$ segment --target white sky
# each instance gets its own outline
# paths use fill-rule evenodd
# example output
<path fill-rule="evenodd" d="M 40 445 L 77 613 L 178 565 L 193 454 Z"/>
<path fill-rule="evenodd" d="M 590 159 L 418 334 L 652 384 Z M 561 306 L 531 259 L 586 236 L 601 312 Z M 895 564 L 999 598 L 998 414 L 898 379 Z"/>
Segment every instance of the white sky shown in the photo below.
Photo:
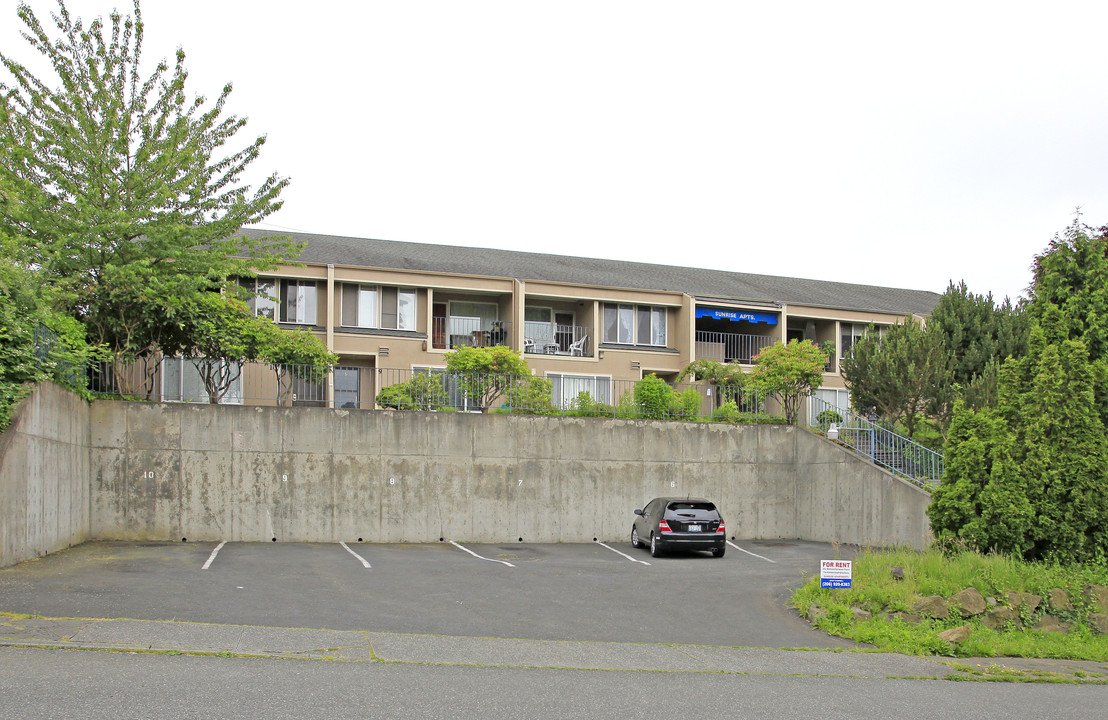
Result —
<path fill-rule="evenodd" d="M 942 291 L 950 280 L 965 279 L 973 292 L 1017 296 L 1029 284 L 1031 258 L 1071 221 L 1077 205 L 1090 225 L 1108 224 L 1108 64 L 1099 35 L 1108 24 L 1108 2 L 661 2 L 645 0 L 310 2 L 235 0 L 145 0 L 146 60 L 171 57 L 179 45 L 187 52 L 191 91 L 215 98 L 224 82 L 234 81 L 229 111 L 251 118 L 239 146 L 258 133 L 269 137 L 255 168 L 292 178 L 283 208 L 262 227 L 396 240 L 557 253 Z M 29 61 L 14 0 L 0 0 L 0 49 Z M 130 12 L 130 0 L 70 0 L 68 7 L 87 21 L 114 8 Z M 54 0 L 30 0 L 41 20 L 55 8 Z"/>

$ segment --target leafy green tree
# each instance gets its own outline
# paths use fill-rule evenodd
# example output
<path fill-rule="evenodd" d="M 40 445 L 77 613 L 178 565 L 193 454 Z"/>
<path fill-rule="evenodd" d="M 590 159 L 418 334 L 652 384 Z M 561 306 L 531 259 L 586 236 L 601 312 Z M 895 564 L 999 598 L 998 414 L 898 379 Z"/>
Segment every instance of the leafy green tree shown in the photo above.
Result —
<path fill-rule="evenodd" d="M 824 371 L 830 354 L 829 349 L 817 346 L 809 340 L 798 341 L 794 339 L 786 344 L 774 344 L 763 349 L 754 359 L 755 364 L 750 374 L 750 384 L 754 387 L 765 391 L 776 397 L 783 407 L 787 424 L 796 424 L 802 400 L 821 386 Z"/>
<path fill-rule="evenodd" d="M 260 152 L 264 135 L 238 150 L 224 150 L 247 120 L 222 114 L 232 87 L 226 84 L 213 104 L 185 92 L 184 52 L 178 50 L 174 67 L 162 60 L 148 77 L 140 75 L 144 29 L 138 0 L 132 17 L 112 13 L 108 23 L 99 18 L 84 26 L 59 0 L 55 23 L 59 36 L 53 39 L 28 5 L 21 3 L 18 9 L 30 47 L 48 62 L 56 77 L 38 77 L 9 54 L 0 54 L 0 61 L 11 76 L 11 84 L 0 84 L 0 146 L 7 148 L 0 179 L 17 203 L 0 208 L 0 235 L 20 237 L 18 262 L 39 269 L 44 282 L 56 288 L 58 305 L 87 326 L 91 341 L 133 358 L 159 349 L 171 355 L 188 348 L 191 342 L 181 331 L 196 295 L 213 291 L 239 292 L 234 282 L 297 255 L 300 247 L 284 240 L 254 241 L 234 235 L 244 224 L 258 222 L 281 206 L 278 197 L 288 181 L 272 174 L 255 189 L 241 182 L 243 173 Z"/>
<path fill-rule="evenodd" d="M 880 337 L 871 326 L 865 336 L 855 342 L 850 353 L 841 361 L 841 372 L 851 394 L 851 402 L 857 412 L 864 414 L 872 410 L 889 422 L 902 424 L 909 437 L 915 437 L 922 421 L 929 417 L 938 417 L 945 409 L 951 389 L 948 355 L 941 334 L 932 327 L 925 328 L 909 315 L 901 323 L 888 328 Z"/>
<path fill-rule="evenodd" d="M 328 350 L 321 339 L 307 331 L 285 331 L 266 318 L 256 316 L 242 300 L 209 291 L 191 299 L 187 312 L 182 313 L 182 332 L 189 342 L 182 355 L 195 363 L 213 405 L 223 399 L 241 374 L 245 363 L 261 362 L 273 365 L 278 373 L 281 387 L 286 389 L 291 373 L 321 383 L 339 357 Z"/>
<path fill-rule="evenodd" d="M 708 359 L 698 359 L 686 366 L 677 377 L 677 383 L 682 382 L 691 376 L 693 380 L 707 382 L 713 391 L 714 407 L 720 407 L 727 399 L 735 400 L 740 393 L 741 389 L 747 385 L 747 375 L 738 363 L 723 363 Z"/>
<path fill-rule="evenodd" d="M 483 412 L 487 413 L 495 400 L 506 392 L 515 382 L 514 377 L 532 374 L 526 361 L 516 352 L 505 346 L 483 347 L 462 346 L 445 354 L 447 371 L 458 374 L 459 385 L 465 394 L 476 402 Z"/>

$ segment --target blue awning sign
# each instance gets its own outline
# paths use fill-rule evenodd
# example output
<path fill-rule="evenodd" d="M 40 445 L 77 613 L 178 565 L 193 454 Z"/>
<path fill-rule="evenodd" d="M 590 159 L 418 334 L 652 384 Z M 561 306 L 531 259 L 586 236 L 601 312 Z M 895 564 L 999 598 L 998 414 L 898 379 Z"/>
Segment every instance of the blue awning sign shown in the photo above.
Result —
<path fill-rule="evenodd" d="M 753 323 L 763 323 L 774 325 L 778 323 L 778 318 L 776 314 L 755 312 L 741 309 L 727 308 L 697 307 L 696 314 L 697 319 L 703 317 L 733 321 L 745 321 Z"/>

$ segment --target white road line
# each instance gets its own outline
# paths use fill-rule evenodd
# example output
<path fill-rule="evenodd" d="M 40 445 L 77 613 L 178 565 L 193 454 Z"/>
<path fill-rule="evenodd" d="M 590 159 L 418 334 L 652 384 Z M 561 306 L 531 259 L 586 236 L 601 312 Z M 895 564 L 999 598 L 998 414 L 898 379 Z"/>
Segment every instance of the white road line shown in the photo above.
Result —
<path fill-rule="evenodd" d="M 211 565 L 215 559 L 219 551 L 226 543 L 226 541 L 222 541 L 214 548 L 205 564 L 202 566 L 202 570 L 207 570 Z"/>
<path fill-rule="evenodd" d="M 650 563 L 632 557 L 604 543 L 605 542 L 596 541 L 596 544 L 600 545 L 622 556 L 631 561 L 637 563 L 639 563 L 650 566 Z"/>
<path fill-rule="evenodd" d="M 363 558 L 352 550 L 345 542 L 338 543 L 349 553 L 361 562 L 366 569 L 371 569 L 370 563 Z"/>
<path fill-rule="evenodd" d="M 747 554 L 767 561 L 776 565 L 775 561 L 760 555 L 747 551 L 735 544 L 728 540 L 727 544 L 736 549 Z"/>
<path fill-rule="evenodd" d="M 477 554 L 454 541 L 450 541 L 451 544 L 460 549 L 479 559 L 503 564 L 509 567 L 515 567 L 514 565 L 506 561 L 498 560 L 484 557 Z"/>

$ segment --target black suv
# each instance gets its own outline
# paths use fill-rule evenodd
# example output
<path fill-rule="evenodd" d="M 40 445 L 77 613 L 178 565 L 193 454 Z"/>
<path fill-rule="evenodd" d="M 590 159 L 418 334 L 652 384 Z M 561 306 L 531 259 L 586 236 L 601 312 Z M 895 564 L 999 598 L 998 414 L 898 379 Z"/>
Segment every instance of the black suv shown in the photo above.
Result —
<path fill-rule="evenodd" d="M 680 549 L 695 550 L 710 550 L 716 558 L 723 557 L 726 549 L 726 532 L 724 522 L 715 504 L 705 499 L 664 497 L 651 500 L 644 509 L 634 511 L 636 517 L 631 532 L 631 544 L 637 548 L 643 546 L 644 541 L 649 544 L 651 555 L 656 557 L 666 550 Z"/>

